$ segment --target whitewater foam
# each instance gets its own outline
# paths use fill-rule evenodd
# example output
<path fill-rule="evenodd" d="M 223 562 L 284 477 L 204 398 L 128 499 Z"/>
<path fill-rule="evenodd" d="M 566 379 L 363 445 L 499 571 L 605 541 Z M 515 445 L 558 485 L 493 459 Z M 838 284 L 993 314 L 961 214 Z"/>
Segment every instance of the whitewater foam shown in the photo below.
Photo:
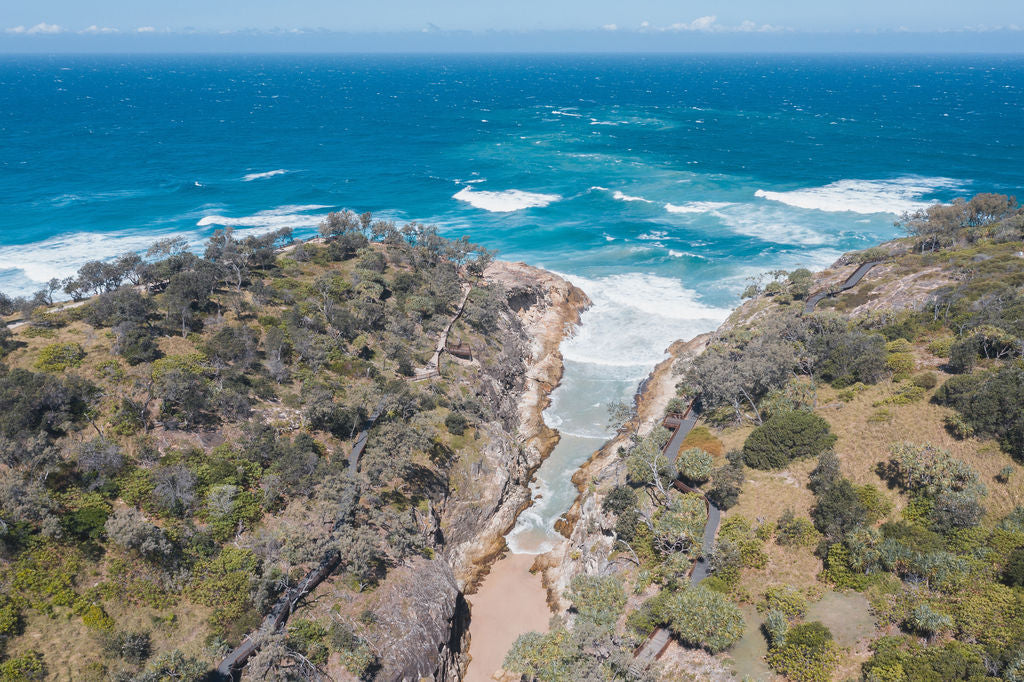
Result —
<path fill-rule="evenodd" d="M 874 214 L 883 213 L 900 214 L 925 208 L 934 202 L 922 199 L 941 190 L 955 189 L 963 184 L 954 179 L 941 177 L 908 177 L 885 180 L 844 179 L 823 186 L 787 191 L 756 190 L 755 197 L 781 203 L 798 208 L 831 212 L 850 212 L 862 214 Z"/>
<path fill-rule="evenodd" d="M 689 202 L 679 205 L 668 203 L 664 205 L 665 210 L 670 213 L 679 214 L 690 214 L 709 213 L 734 205 L 728 202 L 695 201 L 697 202 Z"/>
<path fill-rule="evenodd" d="M 245 182 L 250 182 L 256 180 L 268 178 L 289 173 L 290 171 L 286 169 L 276 169 L 268 171 L 252 173 L 244 175 L 242 179 Z"/>
<path fill-rule="evenodd" d="M 80 232 L 56 236 L 42 241 L 24 245 L 10 245 L 0 247 L 0 272 L 5 272 L 0 289 L 11 295 L 27 295 L 37 290 L 44 283 L 53 278 L 60 279 L 74 275 L 87 260 L 106 260 L 127 252 L 142 252 L 159 239 L 168 235 L 181 236 L 190 241 L 199 237 L 196 233 L 176 231 L 171 233 L 135 232 L 86 233 Z"/>
<path fill-rule="evenodd" d="M 331 206 L 314 204 L 315 205 L 286 205 L 244 216 L 233 217 L 216 214 L 205 215 L 195 224 L 199 227 L 217 226 L 240 228 L 250 228 L 267 231 L 284 227 L 301 228 L 317 227 L 324 217 L 322 210 Z M 309 213 L 316 210 L 320 213 Z"/>
<path fill-rule="evenodd" d="M 528 192 L 516 189 L 500 191 L 492 191 L 476 190 L 468 185 L 455 194 L 452 198 L 468 203 L 476 208 L 495 213 L 512 212 L 529 208 L 545 207 L 552 203 L 563 199 L 561 195 Z"/>

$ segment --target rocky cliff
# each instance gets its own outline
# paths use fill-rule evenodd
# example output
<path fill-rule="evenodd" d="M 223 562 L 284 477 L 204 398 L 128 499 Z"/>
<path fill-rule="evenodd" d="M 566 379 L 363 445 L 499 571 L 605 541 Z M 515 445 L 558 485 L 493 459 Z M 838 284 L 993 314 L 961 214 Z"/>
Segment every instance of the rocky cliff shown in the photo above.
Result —
<path fill-rule="evenodd" d="M 529 483 L 533 474 L 557 442 L 558 434 L 543 423 L 542 413 L 562 375 L 561 341 L 571 334 L 589 300 L 582 291 L 551 273 L 519 263 L 495 262 L 485 271 L 487 282 L 503 286 L 511 310 L 500 322 L 502 334 L 519 349 L 522 361 L 518 395 L 501 396 L 514 399 L 516 407 L 513 423 L 490 422 L 479 427 L 485 444 L 481 459 L 473 464 L 471 483 L 453 491 L 437 511 L 435 522 L 443 538 L 443 560 L 418 561 L 398 569 L 381 589 L 373 610 L 382 621 L 393 622 L 392 634 L 379 644 L 383 664 L 378 680 L 434 680 L 452 682 L 463 678 L 469 612 L 463 594 L 472 591 L 505 547 L 504 535 L 513 527 L 517 514 L 530 503 Z M 485 373 L 481 385 L 473 388 L 482 396 L 487 396 L 499 382 Z"/>

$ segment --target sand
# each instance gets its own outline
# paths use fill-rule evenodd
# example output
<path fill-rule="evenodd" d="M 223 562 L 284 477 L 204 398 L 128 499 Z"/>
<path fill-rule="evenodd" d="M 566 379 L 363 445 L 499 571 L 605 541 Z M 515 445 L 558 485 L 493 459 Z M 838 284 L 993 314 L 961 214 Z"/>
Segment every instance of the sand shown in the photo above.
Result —
<path fill-rule="evenodd" d="M 493 674 L 500 669 L 505 655 L 520 634 L 531 631 L 546 632 L 551 613 L 546 602 L 546 594 L 539 574 L 533 575 L 528 572 L 536 556 L 525 554 L 509 554 L 494 564 L 476 594 L 467 597 L 471 607 L 470 636 L 469 652 L 471 659 L 464 682 L 486 682 L 493 679 Z"/>

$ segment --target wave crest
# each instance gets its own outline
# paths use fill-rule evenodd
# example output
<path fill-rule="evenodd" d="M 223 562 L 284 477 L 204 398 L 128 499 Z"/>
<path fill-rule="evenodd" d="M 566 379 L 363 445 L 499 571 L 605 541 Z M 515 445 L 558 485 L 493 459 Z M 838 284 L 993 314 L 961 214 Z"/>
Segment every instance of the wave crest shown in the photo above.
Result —
<path fill-rule="evenodd" d="M 281 175 L 292 172 L 286 169 L 277 169 L 269 171 L 252 173 L 243 176 L 242 181 L 246 182 L 273 177 L 279 175 Z"/>
<path fill-rule="evenodd" d="M 961 182 L 950 178 L 936 177 L 905 177 L 888 180 L 843 179 L 823 186 L 789 191 L 773 191 L 758 189 L 755 193 L 756 197 L 778 202 L 798 208 L 828 212 L 850 212 L 862 214 L 877 214 L 882 213 L 899 214 L 924 208 L 935 202 L 922 199 L 936 192 L 961 187 Z"/>
<path fill-rule="evenodd" d="M 475 190 L 468 185 L 455 194 L 452 198 L 468 203 L 476 208 L 495 213 L 512 212 L 529 208 L 544 207 L 562 199 L 562 195 L 554 194 L 533 193 L 515 189 L 500 191 L 493 191 Z"/>

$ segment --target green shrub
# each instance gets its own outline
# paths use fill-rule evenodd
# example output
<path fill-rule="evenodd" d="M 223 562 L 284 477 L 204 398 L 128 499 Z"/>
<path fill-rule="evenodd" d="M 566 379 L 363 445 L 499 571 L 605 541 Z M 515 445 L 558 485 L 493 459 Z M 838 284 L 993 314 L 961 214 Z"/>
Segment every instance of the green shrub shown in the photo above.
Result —
<path fill-rule="evenodd" d="M 1012 465 L 1005 465 L 995 476 L 996 480 L 1003 484 L 1007 484 L 1010 480 L 1013 475 L 1015 470 Z"/>
<path fill-rule="evenodd" d="M 1013 587 L 1024 587 L 1024 545 L 1012 551 L 1004 568 L 1001 575 L 1001 579 L 1004 584 Z"/>
<path fill-rule="evenodd" d="M 812 522 L 806 518 L 796 518 L 792 510 L 787 509 L 776 523 L 776 543 L 785 546 L 813 546 L 820 536 L 816 531 Z"/>
<path fill-rule="evenodd" d="M 798 682 L 826 682 L 832 678 L 832 674 L 839 660 L 838 649 L 833 641 L 831 632 L 821 622 L 812 622 L 791 627 L 786 633 L 783 645 L 770 650 L 767 659 L 769 666 L 789 679 Z"/>
<path fill-rule="evenodd" d="M 912 351 L 912 345 L 906 338 L 898 338 L 885 344 L 886 350 L 889 353 L 907 353 Z"/>
<path fill-rule="evenodd" d="M 893 381 L 899 381 L 908 377 L 914 372 L 916 366 L 916 362 L 912 353 L 906 352 L 895 352 L 888 355 L 886 359 L 886 367 L 892 375 Z"/>
<path fill-rule="evenodd" d="M 941 358 L 949 358 L 951 348 L 955 340 L 953 337 L 943 337 L 938 339 L 937 339 L 928 344 L 928 351 L 934 355 Z"/>
<path fill-rule="evenodd" d="M 47 372 L 61 372 L 71 368 L 80 366 L 86 354 L 81 345 L 77 343 L 72 342 L 68 343 L 54 343 L 41 348 L 34 363 L 36 369 Z"/>
<path fill-rule="evenodd" d="M 101 631 L 112 631 L 115 625 L 113 618 L 108 615 L 100 605 L 96 604 L 92 604 L 87 607 L 82 615 L 83 622 L 88 628 Z"/>
<path fill-rule="evenodd" d="M 669 627 L 680 640 L 692 646 L 704 648 L 713 653 L 726 649 L 736 642 L 742 636 L 744 628 L 743 616 L 738 607 L 722 595 L 699 586 L 695 586 L 677 592 L 669 597 L 666 607 L 669 617 Z"/>
<path fill-rule="evenodd" d="M 885 636 L 871 643 L 872 658 L 861 666 L 864 679 L 872 682 L 918 680 L 941 680 L 945 682 L 959 680 L 993 680 L 989 675 L 982 647 L 954 641 L 941 645 L 924 646 L 912 638 Z"/>
<path fill-rule="evenodd" d="M 444 421 L 446 429 L 452 434 L 458 436 L 463 434 L 468 424 L 468 420 L 462 413 L 452 411 L 446 416 Z"/>
<path fill-rule="evenodd" d="M 806 598 L 800 590 L 792 586 L 784 585 L 771 587 L 765 590 L 764 597 L 764 603 L 758 606 L 764 612 L 777 611 L 782 613 L 790 620 L 794 620 L 803 616 L 808 606 Z"/>
<path fill-rule="evenodd" d="M 938 377 L 934 372 L 926 371 L 914 375 L 912 378 L 912 383 L 916 386 L 926 390 L 934 389 L 938 383 Z"/>
<path fill-rule="evenodd" d="M 866 588 L 868 584 L 867 576 L 860 573 L 854 573 L 850 567 L 850 552 L 843 544 L 836 543 L 829 546 L 822 573 L 822 577 L 839 589 L 847 589 L 862 590 Z"/>
<path fill-rule="evenodd" d="M 699 448 L 689 448 L 679 453 L 676 460 L 676 465 L 679 472 L 684 478 L 690 481 L 700 483 L 707 481 L 711 472 L 712 464 L 712 458 L 711 454 Z"/>
<path fill-rule="evenodd" d="M 919 401 L 925 396 L 925 389 L 915 385 L 906 385 L 899 388 L 891 395 L 880 401 L 876 402 L 873 406 L 878 407 L 884 405 L 904 405 Z"/>
<path fill-rule="evenodd" d="M 326 664 L 329 653 L 329 649 L 326 644 L 329 632 L 328 627 L 316 621 L 305 619 L 295 619 L 288 623 L 287 630 L 287 640 L 288 646 L 299 652 L 315 664 L 320 665 Z"/>
<path fill-rule="evenodd" d="M 246 627 L 245 619 L 252 620 L 250 596 L 252 581 L 256 578 L 260 565 L 259 560 L 252 552 L 228 545 L 224 547 L 219 554 L 198 564 L 193 572 L 194 578 L 190 592 L 191 598 L 198 603 L 213 608 L 209 621 L 216 632 L 223 635 Z"/>
<path fill-rule="evenodd" d="M 38 651 L 30 650 L 18 656 L 12 657 L 0 663 L 0 682 L 23 682 L 29 680 L 41 680 L 46 678 L 47 670 L 42 654 Z"/>
<path fill-rule="evenodd" d="M 867 423 L 887 423 L 892 421 L 895 415 L 888 409 L 882 408 L 877 410 L 867 417 Z"/>
<path fill-rule="evenodd" d="M 620 579 L 614 576 L 581 575 L 573 576 L 567 596 L 577 614 L 579 620 L 603 629 L 613 628 L 626 603 L 626 596 Z"/>
<path fill-rule="evenodd" d="M 867 512 L 867 522 L 873 523 L 883 518 L 889 514 L 892 509 L 892 502 L 875 486 L 871 484 L 866 484 L 862 486 L 855 486 L 858 499 Z"/>
<path fill-rule="evenodd" d="M 602 511 L 618 515 L 625 511 L 636 507 L 638 500 L 636 493 L 631 487 L 622 485 L 617 485 L 609 492 L 602 502 Z"/>
<path fill-rule="evenodd" d="M 803 411 L 779 412 L 753 430 L 744 443 L 743 450 L 744 463 L 759 469 L 783 468 L 792 460 L 817 456 L 832 446 L 836 440 L 836 436 L 831 434 L 828 422 L 816 414 Z"/>

